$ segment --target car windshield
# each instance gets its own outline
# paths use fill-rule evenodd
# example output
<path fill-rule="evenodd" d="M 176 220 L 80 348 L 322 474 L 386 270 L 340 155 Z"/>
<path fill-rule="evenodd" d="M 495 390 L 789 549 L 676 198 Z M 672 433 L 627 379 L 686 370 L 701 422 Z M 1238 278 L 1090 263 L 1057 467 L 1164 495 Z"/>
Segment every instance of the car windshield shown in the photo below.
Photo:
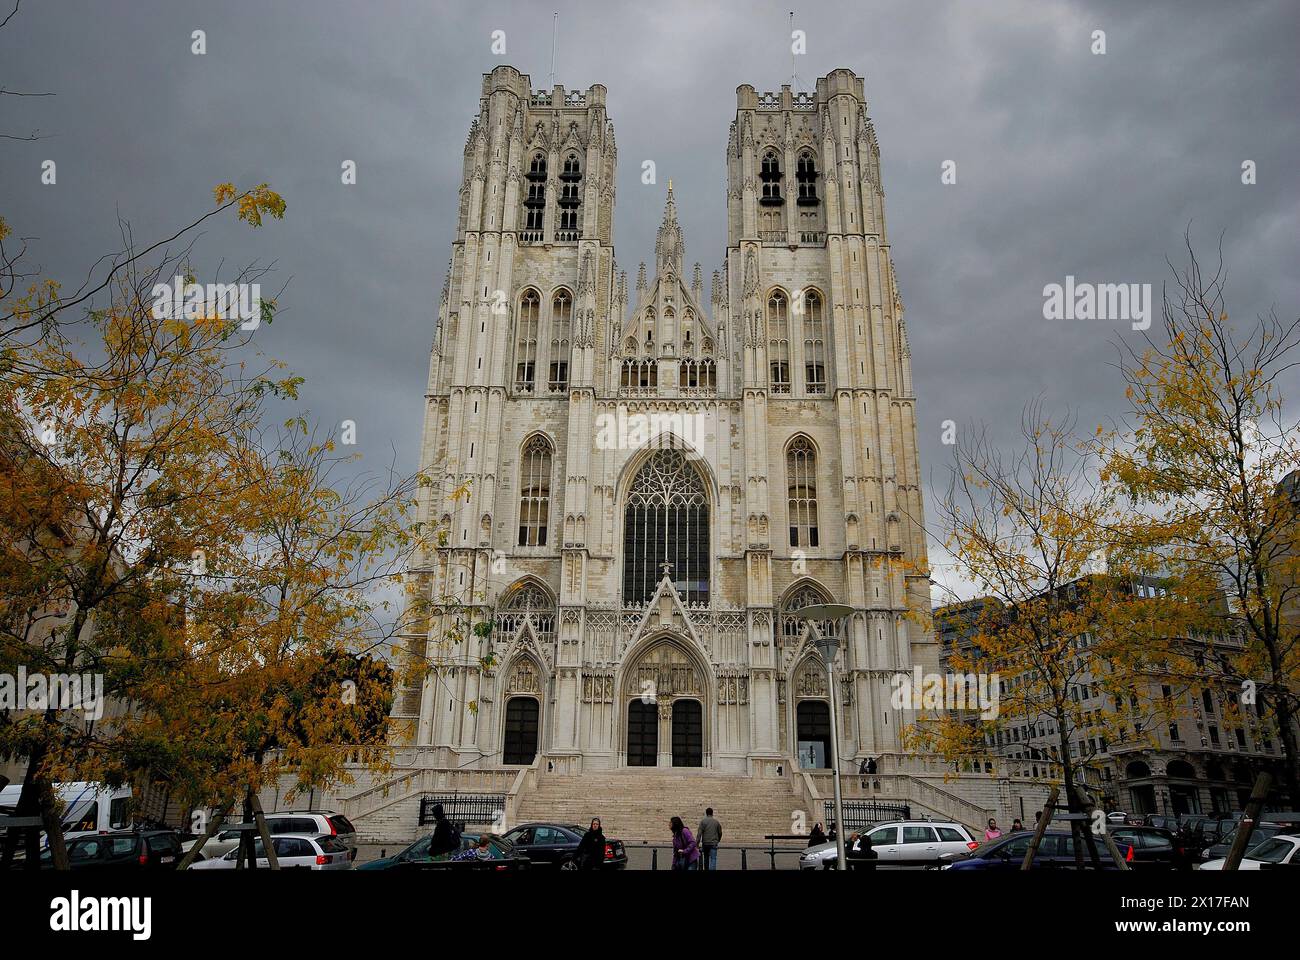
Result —
<path fill-rule="evenodd" d="M 1268 863 L 1281 863 L 1294 847 L 1291 843 L 1280 838 L 1273 838 L 1253 847 L 1248 853 L 1248 859 Z"/>

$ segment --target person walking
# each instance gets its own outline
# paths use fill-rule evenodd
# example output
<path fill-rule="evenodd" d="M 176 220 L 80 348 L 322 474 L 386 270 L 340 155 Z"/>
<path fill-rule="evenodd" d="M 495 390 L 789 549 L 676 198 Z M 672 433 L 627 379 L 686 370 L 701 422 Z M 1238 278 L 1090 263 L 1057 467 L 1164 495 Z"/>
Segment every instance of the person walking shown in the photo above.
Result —
<path fill-rule="evenodd" d="M 432 811 L 434 818 L 434 829 L 428 851 L 430 859 L 439 860 L 444 859 L 460 851 L 460 834 L 446 817 L 443 806 L 439 803 L 434 805 Z"/>
<path fill-rule="evenodd" d="M 672 870 L 690 871 L 697 869 L 698 860 L 700 856 L 698 846 L 695 838 L 679 817 L 673 816 L 670 822 L 670 828 L 672 832 L 673 861 Z"/>
<path fill-rule="evenodd" d="M 604 862 L 605 839 L 600 818 L 596 817 L 591 820 L 589 828 L 581 839 L 573 858 L 577 868 L 581 870 L 597 870 L 601 868 Z"/>
<path fill-rule="evenodd" d="M 700 868 L 705 871 L 716 871 L 718 849 L 723 832 L 720 822 L 715 818 L 713 809 L 710 807 L 705 810 L 705 817 L 701 820 L 697 833 L 697 838 L 701 851 Z"/>
<path fill-rule="evenodd" d="M 997 826 L 996 820 L 993 818 L 988 819 L 988 826 L 985 832 L 985 841 L 991 841 L 1002 836 L 1002 832 Z"/>
<path fill-rule="evenodd" d="M 810 834 L 807 846 L 810 847 L 818 846 L 827 842 L 827 838 L 820 823 L 816 823 L 813 828 Z"/>

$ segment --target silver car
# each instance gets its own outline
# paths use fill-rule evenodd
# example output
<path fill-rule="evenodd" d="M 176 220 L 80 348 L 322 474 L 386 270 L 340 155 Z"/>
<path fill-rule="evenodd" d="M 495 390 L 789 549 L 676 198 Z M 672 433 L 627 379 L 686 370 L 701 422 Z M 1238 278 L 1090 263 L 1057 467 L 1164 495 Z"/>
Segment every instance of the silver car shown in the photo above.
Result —
<path fill-rule="evenodd" d="M 283 834 L 271 838 L 279 865 L 283 869 L 338 870 L 351 870 L 352 860 L 348 848 L 333 835 L 293 834 Z M 237 847 L 219 857 L 194 863 L 189 869 L 196 870 L 235 870 L 240 853 Z M 264 853 L 262 843 L 258 837 L 255 847 L 258 868 L 269 868 L 269 862 Z"/>
<path fill-rule="evenodd" d="M 967 828 L 961 823 L 911 820 L 878 824 L 865 830 L 865 834 L 870 840 L 877 862 L 886 863 L 890 861 L 932 861 L 937 865 L 946 853 L 967 853 L 977 847 L 978 843 Z M 819 869 L 828 867 L 836 858 L 836 844 L 832 842 L 808 848 L 800 857 L 799 869 Z"/>

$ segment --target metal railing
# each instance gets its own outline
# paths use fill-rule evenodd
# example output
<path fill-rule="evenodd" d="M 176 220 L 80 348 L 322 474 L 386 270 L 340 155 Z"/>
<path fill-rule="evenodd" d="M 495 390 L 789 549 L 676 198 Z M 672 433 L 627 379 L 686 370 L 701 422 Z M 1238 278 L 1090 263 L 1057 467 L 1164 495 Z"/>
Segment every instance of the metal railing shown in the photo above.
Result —
<path fill-rule="evenodd" d="M 507 794 L 470 795 L 460 794 L 450 794 L 441 796 L 425 796 L 421 798 L 418 823 L 422 826 L 434 823 L 433 807 L 440 803 L 447 818 L 454 822 L 476 824 L 490 824 L 500 822 L 504 817 L 507 806 Z"/>

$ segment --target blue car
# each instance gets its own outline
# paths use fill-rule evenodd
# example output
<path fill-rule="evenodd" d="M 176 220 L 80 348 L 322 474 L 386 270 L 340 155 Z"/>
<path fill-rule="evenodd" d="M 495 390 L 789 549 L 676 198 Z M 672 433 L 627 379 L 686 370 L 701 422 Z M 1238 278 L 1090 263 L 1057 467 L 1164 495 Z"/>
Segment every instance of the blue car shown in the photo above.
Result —
<path fill-rule="evenodd" d="M 1019 870 L 1032 839 L 1032 832 L 1017 832 L 983 844 L 968 854 L 953 855 L 945 870 Z M 1044 834 L 1031 869 L 1075 869 L 1075 841 L 1071 832 L 1063 830 L 1047 830 Z M 1104 841 L 1098 838 L 1098 848 L 1102 869 L 1119 870 L 1105 847 Z M 1132 848 L 1122 843 L 1117 843 L 1121 856 L 1129 857 Z M 1088 852 L 1085 848 L 1085 868 L 1092 869 Z"/>

